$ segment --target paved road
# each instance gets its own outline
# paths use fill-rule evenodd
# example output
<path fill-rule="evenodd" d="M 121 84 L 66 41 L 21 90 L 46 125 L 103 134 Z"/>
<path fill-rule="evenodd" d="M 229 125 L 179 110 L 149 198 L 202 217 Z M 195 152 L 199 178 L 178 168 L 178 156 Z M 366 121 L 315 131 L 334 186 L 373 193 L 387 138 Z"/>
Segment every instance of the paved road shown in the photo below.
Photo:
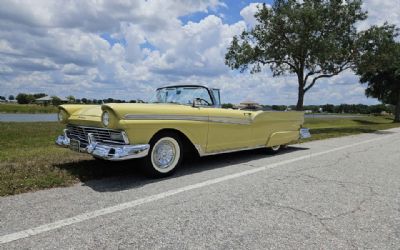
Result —
<path fill-rule="evenodd" d="M 151 249 L 155 248 L 176 249 L 229 249 L 233 248 L 270 249 L 294 248 L 299 249 L 350 249 L 361 248 L 384 249 L 399 249 L 400 243 L 400 128 L 387 131 L 295 145 L 279 155 L 266 156 L 259 150 L 206 158 L 187 163 L 175 177 L 158 180 L 149 180 L 134 172 L 124 177 L 92 181 L 71 187 L 54 189 L 8 197 L 0 198 L 0 248 L 7 249 L 33 248 L 40 249 L 98 249 Z"/>

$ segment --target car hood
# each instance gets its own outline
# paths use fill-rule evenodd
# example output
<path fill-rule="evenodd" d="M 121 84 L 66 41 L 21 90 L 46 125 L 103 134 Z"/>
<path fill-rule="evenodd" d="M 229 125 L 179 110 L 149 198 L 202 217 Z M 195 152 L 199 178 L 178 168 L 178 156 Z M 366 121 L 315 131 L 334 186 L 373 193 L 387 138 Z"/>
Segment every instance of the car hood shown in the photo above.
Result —
<path fill-rule="evenodd" d="M 95 105 L 97 106 L 92 106 L 83 108 L 77 111 L 72 114 L 73 116 L 90 117 L 100 117 L 102 113 L 101 105 Z"/>
<path fill-rule="evenodd" d="M 68 123 L 72 124 L 90 126 L 95 126 L 97 127 L 102 126 L 101 121 L 102 110 L 101 105 L 63 105 L 59 108 L 66 110 L 69 115 L 70 115 L 68 119 Z"/>

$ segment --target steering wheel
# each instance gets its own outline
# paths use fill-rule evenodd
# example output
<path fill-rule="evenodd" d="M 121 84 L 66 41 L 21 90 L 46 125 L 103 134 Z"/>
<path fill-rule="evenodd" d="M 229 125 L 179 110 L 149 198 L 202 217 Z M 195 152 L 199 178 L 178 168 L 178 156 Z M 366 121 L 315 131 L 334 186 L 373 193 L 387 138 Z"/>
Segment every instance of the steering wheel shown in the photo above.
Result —
<path fill-rule="evenodd" d="M 196 98 L 195 100 L 200 102 L 201 104 L 203 102 L 204 103 L 208 106 L 211 106 L 211 104 L 206 100 L 202 98 Z"/>

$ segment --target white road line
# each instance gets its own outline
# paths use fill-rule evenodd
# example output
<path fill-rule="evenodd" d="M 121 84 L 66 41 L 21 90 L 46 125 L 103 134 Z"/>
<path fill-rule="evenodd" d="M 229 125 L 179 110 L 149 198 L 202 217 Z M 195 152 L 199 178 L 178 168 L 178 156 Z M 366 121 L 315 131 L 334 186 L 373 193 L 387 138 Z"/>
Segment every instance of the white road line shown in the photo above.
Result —
<path fill-rule="evenodd" d="M 122 203 L 114 206 L 108 207 L 90 212 L 84 213 L 68 218 L 56 221 L 52 223 L 42 225 L 29 229 L 1 236 L 0 237 L 0 244 L 2 244 L 29 237 L 70 225 L 78 223 L 101 216 L 132 208 L 140 205 L 159 200 L 171 196 L 188 191 L 219 183 L 270 169 L 280 166 L 299 161 L 327 154 L 360 145 L 369 143 L 385 139 L 394 135 L 388 135 L 347 145 L 320 152 L 313 153 L 279 162 L 233 174 L 228 175 L 213 179 L 171 190 L 161 193 L 142 198 L 128 202 Z"/>

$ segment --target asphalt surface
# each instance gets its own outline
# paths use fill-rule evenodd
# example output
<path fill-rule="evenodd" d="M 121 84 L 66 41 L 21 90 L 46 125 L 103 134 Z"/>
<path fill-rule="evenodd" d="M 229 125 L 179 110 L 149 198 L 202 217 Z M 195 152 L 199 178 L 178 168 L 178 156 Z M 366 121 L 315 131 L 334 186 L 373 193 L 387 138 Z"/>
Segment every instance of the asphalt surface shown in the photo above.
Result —
<path fill-rule="evenodd" d="M 126 176 L 92 181 L 66 188 L 59 188 L 0 198 L 0 249 L 7 249 L 205 249 L 356 249 L 360 248 L 379 249 L 400 249 L 400 128 L 380 132 L 293 145 L 278 155 L 268 156 L 261 150 L 250 151 L 203 158 L 187 162 L 174 177 L 166 179 L 150 180 L 135 172 Z"/>

